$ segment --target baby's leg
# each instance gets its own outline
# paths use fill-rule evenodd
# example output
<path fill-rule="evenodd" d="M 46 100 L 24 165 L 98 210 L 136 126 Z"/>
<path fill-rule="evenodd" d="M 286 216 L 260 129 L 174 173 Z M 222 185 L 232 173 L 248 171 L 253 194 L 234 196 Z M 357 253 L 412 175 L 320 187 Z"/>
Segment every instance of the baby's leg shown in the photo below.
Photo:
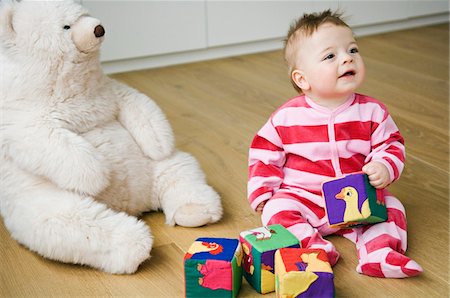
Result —
<path fill-rule="evenodd" d="M 356 269 L 359 273 L 371 276 L 393 278 L 401 278 L 413 276 L 420 274 L 423 270 L 417 263 L 404 255 L 407 247 L 406 217 L 404 208 L 398 199 L 392 196 L 386 196 L 386 204 L 388 215 L 388 221 L 365 227 L 361 227 L 353 230 L 357 233 L 355 238 L 359 259 L 359 263 Z M 350 239 L 352 234 L 343 235 Z"/>
<path fill-rule="evenodd" d="M 265 206 L 261 217 L 263 225 L 281 224 L 283 226 L 298 238 L 303 248 L 320 248 L 325 250 L 328 255 L 329 261 L 332 266 L 337 262 L 339 255 L 334 246 L 330 241 L 323 239 L 318 229 L 314 227 L 315 223 L 321 222 L 317 215 L 309 208 L 297 200 L 292 198 L 278 198 L 280 197 L 269 200 Z"/>

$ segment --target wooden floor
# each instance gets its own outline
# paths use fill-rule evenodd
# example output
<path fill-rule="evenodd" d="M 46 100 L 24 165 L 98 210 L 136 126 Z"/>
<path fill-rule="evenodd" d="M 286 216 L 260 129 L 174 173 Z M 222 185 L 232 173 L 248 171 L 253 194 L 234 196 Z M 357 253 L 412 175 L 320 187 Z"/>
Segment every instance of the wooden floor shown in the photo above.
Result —
<path fill-rule="evenodd" d="M 166 113 L 173 126 L 179 148 L 197 157 L 206 173 L 209 182 L 222 196 L 225 213 L 223 219 L 217 224 L 193 229 L 165 226 L 163 214 L 157 213 L 146 214 L 143 218 L 152 228 L 155 239 L 152 258 L 143 263 L 135 275 L 110 275 L 85 267 L 63 264 L 44 259 L 13 241 L 0 220 L 0 297 L 28 296 L 33 297 L 93 296 L 184 297 L 183 254 L 193 240 L 202 236 L 237 238 L 240 231 L 260 226 L 260 219 L 250 208 L 246 201 L 247 153 L 252 137 L 276 108 L 295 93 L 289 83 L 280 51 L 115 75 L 113 77 L 125 82 L 152 97 Z M 449 292 L 449 28 L 447 24 L 360 38 L 359 44 L 367 66 L 367 79 L 360 92 L 373 96 L 385 102 L 405 137 L 407 146 L 407 165 L 402 177 L 390 190 L 403 201 L 407 211 L 409 228 L 409 248 L 407 254 L 423 266 L 425 272 L 419 277 L 401 280 L 371 278 L 356 273 L 356 250 L 351 242 L 339 237 L 330 237 L 343 256 L 334 268 L 337 297 L 448 297 Z M 238 297 L 260 297 L 245 281 Z M 264 297 L 276 297 L 273 293 Z"/>

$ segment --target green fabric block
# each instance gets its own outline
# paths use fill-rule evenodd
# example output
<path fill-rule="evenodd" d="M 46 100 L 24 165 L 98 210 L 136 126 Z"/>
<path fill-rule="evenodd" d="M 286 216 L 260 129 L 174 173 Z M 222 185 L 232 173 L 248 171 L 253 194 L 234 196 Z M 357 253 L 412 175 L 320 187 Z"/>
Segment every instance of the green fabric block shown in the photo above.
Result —
<path fill-rule="evenodd" d="M 243 274 L 249 284 L 259 293 L 268 293 L 275 291 L 274 259 L 274 255 L 277 249 L 285 247 L 300 247 L 298 239 L 281 225 L 270 225 L 272 226 L 263 227 L 241 232 L 240 239 L 243 251 Z"/>
<path fill-rule="evenodd" d="M 240 290 L 242 279 L 242 252 L 240 244 L 237 239 L 216 238 L 198 238 L 191 246 L 186 253 L 184 262 L 185 278 L 185 289 L 186 297 L 236 297 Z"/>

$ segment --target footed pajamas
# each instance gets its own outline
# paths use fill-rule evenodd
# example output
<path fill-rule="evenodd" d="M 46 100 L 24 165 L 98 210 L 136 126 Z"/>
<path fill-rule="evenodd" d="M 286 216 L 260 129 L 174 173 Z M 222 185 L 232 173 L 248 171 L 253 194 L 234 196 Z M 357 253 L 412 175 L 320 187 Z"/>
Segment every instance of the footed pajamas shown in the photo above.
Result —
<path fill-rule="evenodd" d="M 263 225 L 281 224 L 294 234 L 305 248 L 322 248 L 327 251 L 332 266 L 337 262 L 339 255 L 332 243 L 321 237 L 330 234 L 339 234 L 356 243 L 359 261 L 356 271 L 371 276 L 400 278 L 419 274 L 423 270 L 417 263 L 404 255 L 407 247 L 406 217 L 404 208 L 400 201 L 384 190 L 384 194 L 388 213 L 388 221 L 373 225 L 339 230 L 328 226 L 324 208 L 325 204 L 321 192 L 321 183 L 328 179 L 359 171 L 370 161 L 376 161 L 386 165 L 390 175 L 390 182 L 397 180 L 403 169 L 405 152 L 403 139 L 397 127 L 383 104 L 373 98 L 359 94 L 353 94 L 346 102 L 334 110 L 330 110 L 315 103 L 305 96 L 298 96 L 288 101 L 272 114 L 270 118 L 255 136 L 249 151 L 249 166 L 248 199 L 254 211 L 261 202 L 267 201 L 262 214 Z"/>

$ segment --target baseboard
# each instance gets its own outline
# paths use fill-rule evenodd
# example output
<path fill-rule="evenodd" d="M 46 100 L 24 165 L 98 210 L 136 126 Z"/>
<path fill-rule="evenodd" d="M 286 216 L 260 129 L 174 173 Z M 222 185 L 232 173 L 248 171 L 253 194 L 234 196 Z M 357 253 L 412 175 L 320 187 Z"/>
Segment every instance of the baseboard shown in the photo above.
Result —
<path fill-rule="evenodd" d="M 449 23 L 449 12 L 427 16 L 412 18 L 403 20 L 377 24 L 363 26 L 352 28 L 356 36 L 365 36 L 384 33 L 414 28 L 445 23 Z"/>
<path fill-rule="evenodd" d="M 189 63 L 241 55 L 277 50 L 282 48 L 282 41 L 284 37 L 280 37 L 274 39 L 209 48 L 205 49 L 183 52 L 130 59 L 102 62 L 104 72 L 108 74 L 162 67 L 173 65 Z M 386 23 L 369 25 L 353 28 L 356 36 L 364 36 L 383 33 L 400 30 L 449 22 L 449 12 L 445 13 Z"/>

